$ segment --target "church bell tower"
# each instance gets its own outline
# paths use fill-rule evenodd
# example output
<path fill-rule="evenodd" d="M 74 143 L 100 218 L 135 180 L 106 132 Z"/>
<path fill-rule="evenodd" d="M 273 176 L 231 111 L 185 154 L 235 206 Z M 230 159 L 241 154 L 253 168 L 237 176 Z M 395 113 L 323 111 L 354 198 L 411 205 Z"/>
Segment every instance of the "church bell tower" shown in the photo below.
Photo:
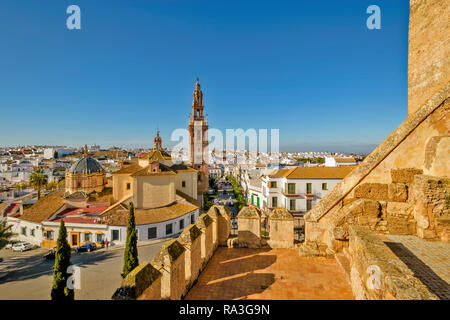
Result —
<path fill-rule="evenodd" d="M 198 193 L 201 194 L 208 191 L 209 178 L 208 159 L 208 123 L 207 119 L 204 115 L 203 93 L 202 93 L 199 82 L 199 78 L 197 78 L 193 94 L 192 113 L 189 119 L 189 124 L 188 126 L 190 138 L 190 142 L 189 146 L 190 150 L 190 164 L 194 169 L 199 170 L 198 181 Z"/>

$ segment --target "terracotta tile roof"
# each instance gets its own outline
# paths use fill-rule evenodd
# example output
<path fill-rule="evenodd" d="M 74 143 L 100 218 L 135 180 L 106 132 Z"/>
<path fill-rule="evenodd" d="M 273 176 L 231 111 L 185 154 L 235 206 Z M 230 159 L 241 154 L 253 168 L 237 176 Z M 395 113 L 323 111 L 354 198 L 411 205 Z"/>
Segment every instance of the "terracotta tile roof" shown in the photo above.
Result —
<path fill-rule="evenodd" d="M 113 192 L 112 188 L 108 187 L 106 187 L 100 193 L 94 192 L 90 194 L 88 199 L 88 203 L 107 203 L 109 204 L 113 202 Z"/>
<path fill-rule="evenodd" d="M 150 209 L 135 209 L 135 219 L 137 225 L 141 225 L 157 223 L 177 218 L 197 209 L 197 207 L 189 204 L 176 202 L 167 206 Z M 121 204 L 111 209 L 108 209 L 100 215 L 102 216 L 106 224 L 118 226 L 127 226 L 128 212 L 129 212 L 126 205 Z"/>
<path fill-rule="evenodd" d="M 176 190 L 176 194 L 183 198 L 190 203 L 198 207 L 200 207 L 200 204 L 198 200 L 178 190 Z"/>
<path fill-rule="evenodd" d="M 114 172 L 113 175 L 116 174 L 131 174 L 136 172 L 137 171 L 141 170 L 143 168 L 136 162 L 133 163 L 129 165 L 125 166 L 117 171 Z"/>
<path fill-rule="evenodd" d="M 142 157 L 142 159 L 157 160 L 170 160 L 171 158 L 171 156 L 166 152 L 162 150 L 152 150 L 154 151 L 150 151 L 149 153 Z"/>
<path fill-rule="evenodd" d="M 141 168 L 141 170 L 137 171 L 130 176 L 134 176 L 132 177 L 141 176 L 152 176 L 171 175 L 176 175 L 176 173 L 169 167 L 161 163 L 159 163 L 159 166 L 160 172 L 153 172 L 149 171 L 149 166 L 144 167 L 146 168 Z"/>
<path fill-rule="evenodd" d="M 24 212 L 20 219 L 24 220 L 38 223 L 51 217 L 55 212 L 63 207 L 65 200 L 63 197 L 64 191 L 56 191 L 40 199 L 34 204 L 29 208 L 24 210 Z"/>
<path fill-rule="evenodd" d="M 309 179 L 307 178 L 316 179 L 342 179 L 350 173 L 357 166 L 344 166 L 340 167 L 298 167 L 293 169 L 289 172 L 283 176 L 289 179 Z"/>
<path fill-rule="evenodd" d="M 294 170 L 292 169 L 280 169 L 275 172 L 270 174 L 267 174 L 266 176 L 274 178 L 277 178 L 284 177 L 286 173 L 289 173 L 287 172 Z"/>
<path fill-rule="evenodd" d="M 184 164 L 176 164 L 169 167 L 173 170 L 178 171 L 186 171 L 193 172 L 197 172 L 200 170 L 197 170 L 191 167 Z"/>
<path fill-rule="evenodd" d="M 58 215 L 53 221 L 58 222 L 61 220 L 68 223 L 87 223 L 92 224 L 99 223 L 99 219 L 98 215 L 102 212 L 108 208 L 104 206 L 96 206 L 98 207 L 78 208 L 72 208 L 66 209 L 60 213 Z"/>
<path fill-rule="evenodd" d="M 64 195 L 64 198 L 69 199 L 85 199 L 89 196 L 83 191 L 77 191 L 70 194 L 68 193 Z"/>

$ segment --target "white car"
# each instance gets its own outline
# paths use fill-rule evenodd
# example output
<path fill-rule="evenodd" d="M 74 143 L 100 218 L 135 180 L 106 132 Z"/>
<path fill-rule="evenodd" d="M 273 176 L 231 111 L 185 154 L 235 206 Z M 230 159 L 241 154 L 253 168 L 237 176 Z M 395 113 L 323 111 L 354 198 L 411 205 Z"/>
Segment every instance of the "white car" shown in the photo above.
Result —
<path fill-rule="evenodd" d="M 33 247 L 33 245 L 29 243 L 25 242 L 21 242 L 23 243 L 18 243 L 13 245 L 12 247 L 12 251 L 18 251 L 22 252 L 27 250 L 31 250 Z"/>

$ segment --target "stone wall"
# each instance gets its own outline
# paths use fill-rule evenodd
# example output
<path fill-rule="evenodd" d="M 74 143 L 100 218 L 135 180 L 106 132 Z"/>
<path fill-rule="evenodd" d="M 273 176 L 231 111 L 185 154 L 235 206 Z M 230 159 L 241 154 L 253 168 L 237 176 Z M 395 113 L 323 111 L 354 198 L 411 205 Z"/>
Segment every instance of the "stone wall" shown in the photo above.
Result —
<path fill-rule="evenodd" d="M 256 207 L 252 206 L 243 207 L 238 214 L 237 218 L 238 220 L 238 238 L 239 246 L 243 247 L 252 248 L 257 248 L 261 247 L 261 215 L 259 211 Z"/>
<path fill-rule="evenodd" d="M 413 212 L 414 218 L 417 222 L 417 235 L 422 238 L 427 239 L 431 239 L 445 241 L 449 241 L 450 235 L 450 178 L 437 178 L 432 176 L 416 175 L 413 182 L 410 193 L 414 210 Z"/>
<path fill-rule="evenodd" d="M 229 209 L 225 206 L 214 206 L 210 208 L 207 214 L 213 219 L 213 223 L 217 224 L 217 245 L 222 246 L 227 246 L 227 241 L 229 237 L 231 226 L 231 213 Z"/>
<path fill-rule="evenodd" d="M 447 214 L 450 201 L 443 200 L 447 193 L 443 188 L 432 196 L 424 196 L 431 189 L 421 182 L 421 177 L 416 181 L 414 177 L 421 174 L 431 177 L 430 179 L 443 182 L 450 177 L 450 83 L 449 79 L 450 51 L 448 18 L 450 7 L 445 0 L 410 0 L 408 87 L 408 103 L 409 117 L 390 135 L 355 169 L 328 193 L 305 217 L 305 243 L 300 250 L 300 254 L 311 255 L 331 255 L 348 245 L 348 226 L 353 224 L 367 226 L 377 232 L 400 234 L 414 234 L 424 238 L 430 238 L 448 241 L 448 219 Z"/>
<path fill-rule="evenodd" d="M 353 225 L 365 226 L 374 232 L 388 234 L 403 234 L 416 235 L 421 238 L 445 241 L 449 241 L 450 227 L 450 178 L 427 176 L 420 174 L 423 170 L 409 168 L 405 169 L 392 169 L 391 174 L 392 179 L 391 183 L 363 183 L 356 186 L 352 197 L 345 197 L 341 204 L 336 206 L 317 222 L 306 221 L 306 241 L 299 252 L 303 255 L 327 255 L 342 251 L 343 248 L 348 246 L 349 234 L 349 227 Z"/>
<path fill-rule="evenodd" d="M 215 236 L 213 233 L 214 229 L 213 228 L 213 221 L 208 215 L 204 213 L 197 218 L 196 225 L 201 233 L 200 241 L 201 243 L 201 269 L 203 270 L 206 266 L 213 253 L 215 249 L 213 241 L 214 237 L 217 237 L 217 233 Z"/>
<path fill-rule="evenodd" d="M 164 244 L 151 263 L 145 262 L 140 265 L 131 272 L 127 276 L 123 281 L 120 288 L 117 289 L 112 298 L 118 300 L 141 300 L 182 299 L 187 293 L 190 288 L 195 282 L 203 269 L 213 254 L 216 247 L 213 245 L 213 238 L 225 243 L 227 242 L 224 238 L 229 236 L 230 226 L 224 222 L 229 218 L 229 210 L 223 206 L 215 205 L 210 209 L 218 212 L 217 216 L 218 220 L 217 229 L 213 229 L 213 220 L 209 215 L 203 214 L 198 218 L 195 224 L 191 224 L 182 232 L 178 238 L 169 240 Z"/>
<path fill-rule="evenodd" d="M 192 224 L 183 231 L 178 238 L 178 241 L 184 246 L 185 250 L 185 268 L 186 290 L 187 290 L 191 287 L 193 283 L 197 278 L 201 270 L 202 265 L 201 248 L 201 232 L 196 225 Z"/>
<path fill-rule="evenodd" d="M 254 206 L 248 206 L 242 208 L 238 215 L 238 236 L 234 238 L 231 238 L 228 244 L 229 247 L 244 248 L 260 248 L 264 247 L 269 248 L 294 248 L 294 218 L 287 209 L 281 208 L 273 209 L 270 213 L 268 221 L 268 226 L 269 238 L 261 238 L 261 221 L 262 217 L 259 209 Z"/>
<path fill-rule="evenodd" d="M 147 262 L 143 262 L 138 267 L 131 271 L 123 281 L 120 288 L 116 290 L 112 298 L 115 300 L 134 300 L 142 297 L 151 300 L 161 298 L 161 281 L 162 275 L 154 266 Z"/>
<path fill-rule="evenodd" d="M 268 240 L 268 245 L 272 248 L 294 248 L 294 218 L 290 212 L 284 208 L 278 208 L 271 211 L 269 218 L 269 230 L 270 240 Z"/>
<path fill-rule="evenodd" d="M 396 256 L 382 240 L 372 233 L 369 228 L 358 226 L 351 226 L 349 230 L 350 234 L 350 243 L 348 253 L 348 257 L 350 261 L 350 281 L 354 296 L 359 300 L 412 300 L 438 300 L 437 296 L 430 292 L 427 288 L 421 281 L 414 277 L 414 273 Z"/>
<path fill-rule="evenodd" d="M 167 299 L 176 300 L 180 299 L 185 292 L 186 285 L 185 278 L 185 249 L 175 238 L 166 242 L 152 261 L 152 265 L 162 274 L 161 285 L 161 299 Z"/>
<path fill-rule="evenodd" d="M 409 114 L 413 113 L 437 91 L 445 85 L 450 79 L 450 51 L 448 41 L 448 36 L 450 33 L 450 24 L 448 18 L 450 15 L 450 6 L 447 0 L 410 0 L 409 38 L 408 71 L 408 108 Z"/>

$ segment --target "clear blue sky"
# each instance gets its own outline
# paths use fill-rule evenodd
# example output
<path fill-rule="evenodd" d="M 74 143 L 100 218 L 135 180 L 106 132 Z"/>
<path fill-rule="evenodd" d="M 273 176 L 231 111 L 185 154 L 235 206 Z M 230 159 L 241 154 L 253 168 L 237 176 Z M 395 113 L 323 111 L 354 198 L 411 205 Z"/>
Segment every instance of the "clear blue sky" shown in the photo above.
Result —
<path fill-rule="evenodd" d="M 118 0 L 112 1 L 74 0 L 2 0 L 0 7 L 0 145 L 45 144 L 64 144 L 76 146 L 96 143 L 102 146 L 151 146 L 156 127 L 160 128 L 164 146 L 170 146 L 169 138 L 173 129 L 186 127 L 196 76 L 200 77 L 210 127 L 221 129 L 232 128 L 279 128 L 281 151 L 368 151 L 391 133 L 407 116 L 407 58 L 409 5 L 407 0 L 278 1 L 248 0 L 179 0 Z M 82 30 L 67 30 L 66 25 L 66 9 L 71 3 L 81 7 Z M 366 9 L 371 3 L 381 7 L 381 30 L 369 30 L 366 26 Z"/>

